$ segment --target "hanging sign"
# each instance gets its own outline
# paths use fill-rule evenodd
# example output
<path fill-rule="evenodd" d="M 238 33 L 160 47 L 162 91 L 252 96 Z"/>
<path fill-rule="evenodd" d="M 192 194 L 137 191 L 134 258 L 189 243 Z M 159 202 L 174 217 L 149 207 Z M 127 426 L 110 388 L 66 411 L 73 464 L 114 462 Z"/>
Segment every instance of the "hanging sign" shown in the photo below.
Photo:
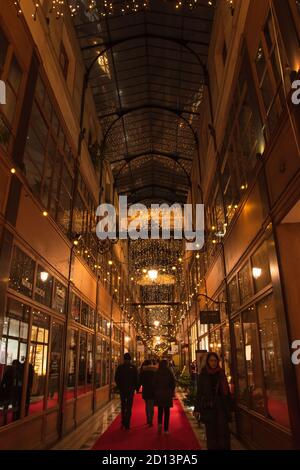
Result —
<path fill-rule="evenodd" d="M 209 310 L 211 311 L 205 310 L 201 310 L 200 313 L 200 323 L 203 324 L 219 324 L 220 322 L 220 310 Z"/>

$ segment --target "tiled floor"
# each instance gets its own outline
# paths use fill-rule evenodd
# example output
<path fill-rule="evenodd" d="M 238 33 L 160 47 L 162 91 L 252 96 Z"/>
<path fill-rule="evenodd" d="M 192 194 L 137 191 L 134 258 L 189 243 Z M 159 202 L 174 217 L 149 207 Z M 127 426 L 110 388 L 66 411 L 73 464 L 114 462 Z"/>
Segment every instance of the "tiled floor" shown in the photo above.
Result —
<path fill-rule="evenodd" d="M 121 411 L 121 408 L 119 399 L 114 399 L 103 411 L 100 415 L 99 426 L 93 434 L 89 436 L 88 440 L 84 444 L 79 450 L 90 450 L 91 448 L 98 439 L 104 433 Z"/>

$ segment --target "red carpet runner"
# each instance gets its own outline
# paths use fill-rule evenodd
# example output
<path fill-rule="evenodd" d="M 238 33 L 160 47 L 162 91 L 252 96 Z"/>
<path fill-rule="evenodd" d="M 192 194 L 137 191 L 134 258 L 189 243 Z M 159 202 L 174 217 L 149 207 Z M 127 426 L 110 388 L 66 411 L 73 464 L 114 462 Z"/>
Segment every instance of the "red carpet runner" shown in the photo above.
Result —
<path fill-rule="evenodd" d="M 146 420 L 144 402 L 141 394 L 135 394 L 131 422 L 131 429 L 127 431 L 120 429 L 121 425 L 121 415 L 117 417 L 106 431 L 93 446 L 93 450 L 200 450 L 200 446 L 198 441 L 184 412 L 179 400 L 174 400 L 174 405 L 171 411 L 169 434 L 157 435 L 157 408 L 155 408 L 154 425 L 151 429 L 145 424 Z"/>

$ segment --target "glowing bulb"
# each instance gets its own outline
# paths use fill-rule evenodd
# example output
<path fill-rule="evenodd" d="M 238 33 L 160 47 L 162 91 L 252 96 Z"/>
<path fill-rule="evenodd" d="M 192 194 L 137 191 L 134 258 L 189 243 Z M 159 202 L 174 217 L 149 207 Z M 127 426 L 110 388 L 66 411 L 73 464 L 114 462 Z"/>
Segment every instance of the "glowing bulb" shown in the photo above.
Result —
<path fill-rule="evenodd" d="M 40 274 L 40 278 L 42 282 L 46 282 L 47 281 L 49 277 L 49 273 L 47 272 L 41 272 Z"/>
<path fill-rule="evenodd" d="M 154 321 L 154 326 L 157 327 L 160 325 L 160 322 L 157 320 Z"/>
<path fill-rule="evenodd" d="M 261 268 L 253 267 L 252 272 L 253 277 L 256 279 L 260 278 L 262 274 L 262 270 Z"/>
<path fill-rule="evenodd" d="M 148 272 L 148 276 L 151 281 L 155 281 L 157 279 L 158 275 L 158 271 L 156 270 L 149 270 Z"/>

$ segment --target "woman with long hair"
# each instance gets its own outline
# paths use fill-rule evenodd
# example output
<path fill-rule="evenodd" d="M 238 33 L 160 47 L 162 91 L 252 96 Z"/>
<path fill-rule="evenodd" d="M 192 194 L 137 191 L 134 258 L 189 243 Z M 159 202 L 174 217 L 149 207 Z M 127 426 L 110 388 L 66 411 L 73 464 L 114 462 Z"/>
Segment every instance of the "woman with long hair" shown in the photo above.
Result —
<path fill-rule="evenodd" d="M 229 425 L 231 410 L 231 397 L 228 382 L 224 371 L 219 365 L 219 357 L 215 352 L 209 352 L 206 359 L 206 364 L 202 369 L 198 378 L 197 389 L 197 397 L 195 411 L 197 415 L 200 413 L 200 420 L 205 424 L 206 430 L 207 446 L 208 450 L 230 450 L 230 434 Z"/>
<path fill-rule="evenodd" d="M 154 388 L 155 392 L 155 404 L 158 408 L 158 433 L 161 434 L 162 430 L 162 424 L 164 419 L 164 432 L 169 433 L 170 410 L 173 406 L 173 399 L 175 388 L 175 378 L 173 373 L 168 366 L 168 361 L 164 359 L 160 361 L 158 369 L 155 376 Z"/>

